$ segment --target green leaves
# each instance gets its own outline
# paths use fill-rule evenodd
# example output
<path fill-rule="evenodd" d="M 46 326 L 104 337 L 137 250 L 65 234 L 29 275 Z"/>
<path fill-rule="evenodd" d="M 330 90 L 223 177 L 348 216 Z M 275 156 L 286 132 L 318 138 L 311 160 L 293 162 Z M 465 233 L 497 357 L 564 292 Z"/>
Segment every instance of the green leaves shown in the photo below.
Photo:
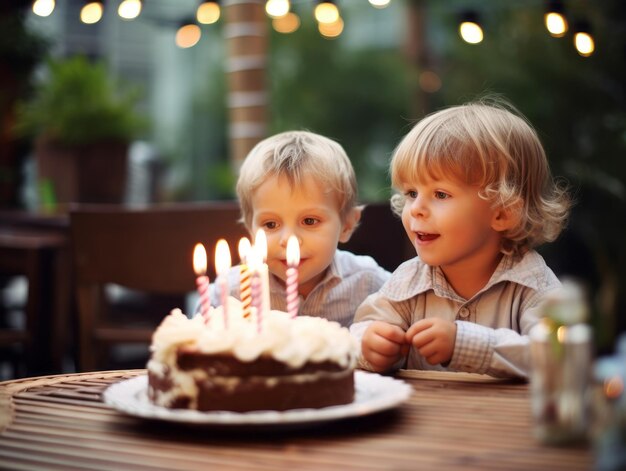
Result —
<path fill-rule="evenodd" d="M 122 89 L 110 79 L 103 63 L 93 64 L 80 55 L 66 60 L 48 60 L 48 76 L 35 86 L 35 93 L 30 101 L 18 104 L 17 131 L 22 135 L 34 137 L 42 133 L 61 144 L 76 145 L 103 140 L 129 141 L 138 135 L 146 126 L 146 122 L 134 109 L 140 95 L 136 89 Z"/>

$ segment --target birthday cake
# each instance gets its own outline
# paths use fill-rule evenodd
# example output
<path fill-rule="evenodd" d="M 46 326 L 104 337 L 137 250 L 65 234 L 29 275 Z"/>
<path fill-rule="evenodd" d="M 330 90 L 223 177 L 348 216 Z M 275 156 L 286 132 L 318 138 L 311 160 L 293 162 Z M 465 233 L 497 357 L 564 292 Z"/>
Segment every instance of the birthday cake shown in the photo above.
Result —
<path fill-rule="evenodd" d="M 322 318 L 301 316 L 293 318 L 281 311 L 271 311 L 263 314 L 261 322 L 254 315 L 243 317 L 239 302 L 230 297 L 226 317 L 221 308 L 211 308 L 208 316 L 198 315 L 190 319 L 177 309 L 168 314 L 154 333 L 151 348 L 152 354 L 147 366 L 149 383 L 148 396 L 153 403 L 170 408 L 184 408 L 205 411 L 223 410 L 241 412 L 256 410 L 284 410 L 302 408 L 317 408 L 350 403 L 354 397 L 354 369 L 358 352 L 357 344 L 346 329 L 335 323 Z"/>

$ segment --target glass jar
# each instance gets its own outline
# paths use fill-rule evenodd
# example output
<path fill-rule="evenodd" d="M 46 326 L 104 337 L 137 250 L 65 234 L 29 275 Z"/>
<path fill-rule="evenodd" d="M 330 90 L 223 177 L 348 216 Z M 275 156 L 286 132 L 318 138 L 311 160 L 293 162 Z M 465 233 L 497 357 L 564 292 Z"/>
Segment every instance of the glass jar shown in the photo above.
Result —
<path fill-rule="evenodd" d="M 533 431 L 536 438 L 546 444 L 565 444 L 586 440 L 590 422 L 590 388 L 592 353 L 592 330 L 584 321 L 587 309 L 582 292 L 578 286 L 571 283 L 564 283 L 563 289 L 550 295 L 546 300 L 542 310 L 542 319 L 530 332 L 530 349 L 532 366 L 530 379 L 531 393 L 531 407 L 533 418 Z"/>

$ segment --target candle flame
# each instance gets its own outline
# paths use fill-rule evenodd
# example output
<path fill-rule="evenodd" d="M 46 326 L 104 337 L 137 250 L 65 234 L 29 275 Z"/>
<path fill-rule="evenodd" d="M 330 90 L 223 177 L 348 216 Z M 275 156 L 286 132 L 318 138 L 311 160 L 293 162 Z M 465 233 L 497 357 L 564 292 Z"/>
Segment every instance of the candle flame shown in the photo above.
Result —
<path fill-rule="evenodd" d="M 258 271 L 262 262 L 262 259 L 256 246 L 252 246 L 248 254 L 247 253 L 246 261 L 248 266 L 251 271 Z"/>
<path fill-rule="evenodd" d="M 238 247 L 238 251 L 240 258 L 241 263 L 245 263 L 251 249 L 251 244 L 248 238 L 246 237 L 242 237 L 239 242 Z"/>
<path fill-rule="evenodd" d="M 263 229 L 258 229 L 255 236 L 254 244 L 257 249 L 260 256 L 263 262 L 265 262 L 267 258 L 267 238 L 265 233 Z"/>
<path fill-rule="evenodd" d="M 231 266 L 231 256 L 229 247 L 227 241 L 224 239 L 219 239 L 216 245 L 215 254 L 215 268 L 217 275 L 225 274 L 229 270 Z"/>
<path fill-rule="evenodd" d="M 300 252 L 298 239 L 295 235 L 291 235 L 288 240 L 287 246 L 286 253 L 287 264 L 292 267 L 298 266 L 300 261 Z"/>
<path fill-rule="evenodd" d="M 193 255 L 193 268 L 196 275 L 200 276 L 205 274 L 207 269 L 207 256 L 206 251 L 202 243 L 197 243 L 194 248 Z"/>

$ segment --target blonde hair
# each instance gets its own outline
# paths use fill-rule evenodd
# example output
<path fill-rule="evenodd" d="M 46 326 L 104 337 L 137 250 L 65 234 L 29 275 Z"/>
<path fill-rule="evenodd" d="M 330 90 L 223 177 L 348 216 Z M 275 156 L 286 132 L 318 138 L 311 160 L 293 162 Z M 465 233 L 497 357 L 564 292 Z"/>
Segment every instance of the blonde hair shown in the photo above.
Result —
<path fill-rule="evenodd" d="M 357 183 L 353 166 L 341 145 L 326 137 L 307 131 L 290 131 L 277 134 L 258 143 L 250 152 L 241 166 L 236 189 L 241 208 L 242 220 L 249 229 L 252 225 L 253 209 L 252 201 L 257 188 L 272 176 L 285 176 L 294 189 L 306 179 L 312 178 L 336 195 L 342 220 L 344 220 L 352 208 L 357 206 Z"/>
<path fill-rule="evenodd" d="M 553 180 L 544 150 L 534 129 L 517 110 L 502 100 L 483 100 L 448 108 L 430 115 L 418 122 L 395 149 L 390 168 L 392 185 L 399 190 L 405 182 L 420 182 L 424 177 L 437 178 L 449 178 L 481 188 L 479 195 L 494 206 L 512 209 L 518 218 L 517 224 L 503 234 L 502 252 L 510 254 L 520 254 L 543 243 L 555 240 L 564 227 L 571 204 L 565 184 Z M 401 210 L 404 199 L 395 194 L 392 198 L 392 205 L 395 211 Z"/>

